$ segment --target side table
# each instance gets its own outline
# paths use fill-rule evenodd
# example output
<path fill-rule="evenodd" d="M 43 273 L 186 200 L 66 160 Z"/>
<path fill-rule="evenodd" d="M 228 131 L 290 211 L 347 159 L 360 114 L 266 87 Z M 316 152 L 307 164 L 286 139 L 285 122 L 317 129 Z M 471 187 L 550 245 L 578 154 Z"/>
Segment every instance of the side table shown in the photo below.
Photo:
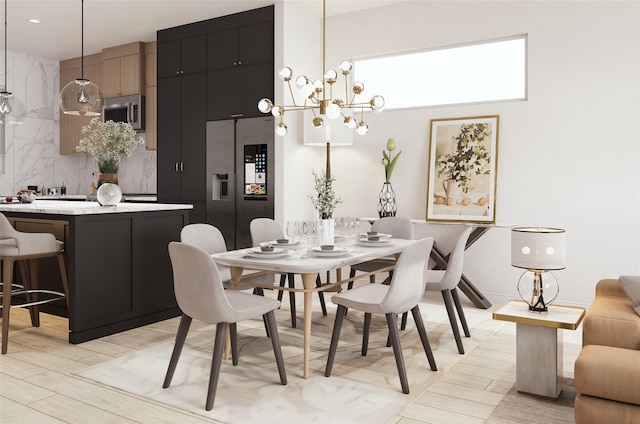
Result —
<path fill-rule="evenodd" d="M 525 393 L 547 398 L 557 399 L 562 389 L 563 361 L 562 329 L 576 330 L 585 315 L 585 308 L 580 307 L 557 305 L 550 305 L 547 312 L 539 312 L 529 311 L 528 306 L 525 302 L 518 300 L 511 300 L 493 312 L 493 319 L 512 322 L 516 322 L 516 381 L 518 393 Z"/>

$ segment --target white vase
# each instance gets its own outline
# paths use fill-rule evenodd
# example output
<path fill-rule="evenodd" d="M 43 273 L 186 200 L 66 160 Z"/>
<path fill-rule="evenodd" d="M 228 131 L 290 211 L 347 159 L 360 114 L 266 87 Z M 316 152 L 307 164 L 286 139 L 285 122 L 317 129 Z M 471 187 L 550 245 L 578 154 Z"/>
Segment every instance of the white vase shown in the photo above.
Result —
<path fill-rule="evenodd" d="M 104 183 L 98 188 L 97 195 L 97 200 L 101 206 L 115 206 L 121 201 L 122 197 L 122 191 L 117 184 L 109 183 Z"/>
<path fill-rule="evenodd" d="M 331 218 L 332 219 L 321 219 L 318 221 L 317 234 L 317 244 L 321 246 L 322 245 L 333 245 L 334 243 L 335 219 Z"/>

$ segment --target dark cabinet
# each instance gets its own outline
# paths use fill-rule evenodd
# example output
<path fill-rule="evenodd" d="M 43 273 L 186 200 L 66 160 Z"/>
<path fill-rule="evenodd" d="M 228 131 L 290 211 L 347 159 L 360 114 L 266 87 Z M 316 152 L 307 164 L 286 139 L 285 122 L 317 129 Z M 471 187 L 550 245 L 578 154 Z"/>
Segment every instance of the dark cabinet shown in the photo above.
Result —
<path fill-rule="evenodd" d="M 190 216 L 191 222 L 206 222 L 206 121 L 239 117 L 263 116 L 257 109 L 257 101 L 263 97 L 274 98 L 274 73 L 273 5 L 231 15 L 158 31 L 157 43 L 157 188 L 159 201 L 169 203 L 190 203 L 195 206 Z"/>
<path fill-rule="evenodd" d="M 202 72 L 206 70 L 206 38 L 203 34 L 196 36 L 192 36 L 182 39 L 166 41 L 158 44 L 158 50 L 163 52 L 157 55 L 157 78 L 162 78 L 194 73 Z"/>

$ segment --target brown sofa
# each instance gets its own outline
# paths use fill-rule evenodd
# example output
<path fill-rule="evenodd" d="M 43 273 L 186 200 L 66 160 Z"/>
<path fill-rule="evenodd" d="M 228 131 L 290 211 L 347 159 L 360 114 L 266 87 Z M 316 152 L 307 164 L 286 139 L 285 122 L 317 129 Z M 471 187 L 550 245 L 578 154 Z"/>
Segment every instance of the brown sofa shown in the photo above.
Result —
<path fill-rule="evenodd" d="M 601 423 L 640 423 L 640 317 L 634 310 L 632 302 L 623 289 L 618 279 L 604 279 L 596 285 L 596 295 L 593 303 L 588 310 L 583 321 L 583 347 L 575 363 L 574 377 L 577 394 L 574 405 L 576 424 Z"/>

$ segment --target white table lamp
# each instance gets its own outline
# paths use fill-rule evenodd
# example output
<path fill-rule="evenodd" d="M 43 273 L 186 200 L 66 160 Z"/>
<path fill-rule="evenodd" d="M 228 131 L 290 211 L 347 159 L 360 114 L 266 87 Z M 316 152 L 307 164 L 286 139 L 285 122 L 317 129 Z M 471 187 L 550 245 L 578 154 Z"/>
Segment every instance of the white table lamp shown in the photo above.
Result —
<path fill-rule="evenodd" d="M 523 300 L 529 305 L 529 310 L 540 312 L 547 311 L 547 307 L 556 299 L 559 291 L 558 283 L 554 275 L 548 271 L 564 269 L 566 265 L 566 253 L 565 230 L 556 228 L 530 227 L 517 227 L 512 229 L 511 236 L 511 262 L 512 266 L 527 270 L 521 276 L 518 283 L 518 291 Z"/>

